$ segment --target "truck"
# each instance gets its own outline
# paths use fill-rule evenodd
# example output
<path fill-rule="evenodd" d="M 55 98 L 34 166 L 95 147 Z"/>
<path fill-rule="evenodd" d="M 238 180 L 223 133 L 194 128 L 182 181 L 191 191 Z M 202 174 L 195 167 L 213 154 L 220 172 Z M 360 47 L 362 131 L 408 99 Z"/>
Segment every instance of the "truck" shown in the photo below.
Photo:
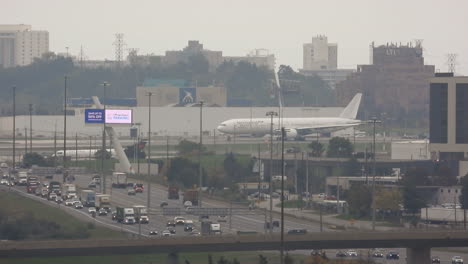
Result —
<path fill-rule="evenodd" d="M 450 208 L 434 207 L 432 208 L 421 208 L 420 212 L 420 216 L 421 221 L 428 223 L 435 224 L 447 224 L 457 222 L 464 222 L 464 209 L 459 208 L 455 209 L 456 208 Z M 426 215 L 427 212 L 427 217 Z"/>
<path fill-rule="evenodd" d="M 113 172 L 112 175 L 112 187 L 115 188 L 126 188 L 127 186 L 127 175 L 126 173 L 118 172 Z"/>
<path fill-rule="evenodd" d="M 24 186 L 28 184 L 27 183 L 28 173 L 25 171 L 22 171 L 18 172 L 18 185 Z"/>
<path fill-rule="evenodd" d="M 198 206 L 198 197 L 199 193 L 197 189 L 186 189 L 183 196 L 183 203 L 184 205 L 186 201 L 190 201 L 192 204 L 192 206 Z"/>
<path fill-rule="evenodd" d="M 135 214 L 135 219 L 137 223 L 144 223 L 148 224 L 149 223 L 148 210 L 146 206 L 140 205 L 136 205 L 133 207 Z"/>
<path fill-rule="evenodd" d="M 221 229 L 220 224 L 216 223 L 212 223 L 211 221 L 202 221 L 201 224 L 201 233 L 204 235 L 220 235 L 221 233 Z"/>
<path fill-rule="evenodd" d="M 176 186 L 169 186 L 168 189 L 168 199 L 173 199 L 178 200 L 179 198 L 179 188 Z"/>
<path fill-rule="evenodd" d="M 39 186 L 39 181 L 38 177 L 34 176 L 28 176 L 27 178 L 27 182 L 26 184 L 27 188 L 27 192 L 30 193 L 35 193 L 36 190 Z"/>
<path fill-rule="evenodd" d="M 76 190 L 76 186 L 73 184 L 64 184 L 62 188 L 62 195 L 63 199 L 70 199 L 75 198 L 77 197 Z"/>
<path fill-rule="evenodd" d="M 132 208 L 116 207 L 116 220 L 121 223 L 128 224 L 134 224 L 135 222 L 135 216 L 134 209 Z"/>
<path fill-rule="evenodd" d="M 103 208 L 107 211 L 111 210 L 110 209 L 110 199 L 111 201 L 110 195 L 106 194 L 96 194 L 95 197 L 95 206 L 97 210 Z"/>
<path fill-rule="evenodd" d="M 56 181 L 51 181 L 49 185 L 49 193 L 53 192 L 57 195 L 61 195 L 61 186 L 60 182 Z"/>
<path fill-rule="evenodd" d="M 94 207 L 95 205 L 95 192 L 91 190 L 82 190 L 80 195 L 80 199 L 83 205 L 87 207 Z"/>

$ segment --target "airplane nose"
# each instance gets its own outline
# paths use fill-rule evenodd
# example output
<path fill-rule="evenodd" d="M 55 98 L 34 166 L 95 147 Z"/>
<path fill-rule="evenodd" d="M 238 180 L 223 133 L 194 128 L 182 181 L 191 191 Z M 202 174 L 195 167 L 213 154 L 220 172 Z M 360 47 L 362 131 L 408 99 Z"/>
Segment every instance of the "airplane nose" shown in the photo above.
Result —
<path fill-rule="evenodd" d="M 217 127 L 217 130 L 221 132 L 225 132 L 224 127 L 220 125 L 220 126 Z"/>

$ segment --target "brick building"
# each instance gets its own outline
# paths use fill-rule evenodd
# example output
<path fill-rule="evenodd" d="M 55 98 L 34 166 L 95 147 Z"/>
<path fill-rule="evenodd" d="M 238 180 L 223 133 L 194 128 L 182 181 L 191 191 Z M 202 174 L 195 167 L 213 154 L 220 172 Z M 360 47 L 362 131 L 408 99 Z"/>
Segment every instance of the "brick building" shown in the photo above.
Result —
<path fill-rule="evenodd" d="M 434 74 L 434 65 L 424 65 L 423 49 L 420 43 L 415 44 L 409 43 L 406 45 L 389 44 L 378 46 L 371 45 L 371 61 L 370 65 L 358 65 L 356 72 L 348 76 L 346 80 L 338 84 L 336 89 L 338 102 L 344 104 L 350 100 L 357 92 L 362 92 L 364 96 L 361 108 L 363 116 L 360 117 L 365 119 L 373 115 L 380 116 L 384 115 L 388 118 L 398 121 L 416 121 L 418 126 L 426 126 L 428 121 L 429 92 L 427 88 L 429 85 L 430 79 Z"/>

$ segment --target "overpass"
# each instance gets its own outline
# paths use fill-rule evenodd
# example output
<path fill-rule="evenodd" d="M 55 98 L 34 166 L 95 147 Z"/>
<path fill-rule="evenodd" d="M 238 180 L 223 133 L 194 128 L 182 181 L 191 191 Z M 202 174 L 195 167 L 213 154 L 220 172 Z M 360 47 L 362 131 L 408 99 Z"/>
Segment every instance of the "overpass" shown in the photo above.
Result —
<path fill-rule="evenodd" d="M 280 235 L 242 235 L 238 236 L 224 235 L 222 236 L 181 237 L 164 237 L 152 239 L 74 240 L 19 241 L 0 241 L 0 258 L 37 257 L 68 256 L 86 256 L 128 254 L 161 253 L 192 252 L 254 251 L 269 250 L 280 250 Z M 313 233 L 302 235 L 285 235 L 285 250 L 314 249 L 374 248 L 407 248 L 407 263 L 430 263 L 430 250 L 434 247 L 468 247 L 468 233 L 462 232 L 422 232 L 335 232 Z"/>

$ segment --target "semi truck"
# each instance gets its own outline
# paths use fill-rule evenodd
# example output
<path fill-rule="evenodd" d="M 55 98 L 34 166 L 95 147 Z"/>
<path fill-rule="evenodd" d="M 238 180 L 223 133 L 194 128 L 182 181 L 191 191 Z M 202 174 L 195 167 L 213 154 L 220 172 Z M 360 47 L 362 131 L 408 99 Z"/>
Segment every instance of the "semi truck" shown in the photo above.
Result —
<path fill-rule="evenodd" d="M 135 222 L 135 216 L 134 209 L 132 208 L 116 207 L 116 220 L 121 223 L 128 224 L 134 224 Z"/>
<path fill-rule="evenodd" d="M 127 186 L 127 175 L 126 173 L 118 172 L 113 172 L 112 177 L 112 187 L 115 188 L 126 188 Z"/>
<path fill-rule="evenodd" d="M 201 222 L 201 233 L 204 235 L 218 235 L 222 234 L 220 224 L 218 223 L 213 223 L 210 221 L 205 221 Z"/>
<path fill-rule="evenodd" d="M 28 173 L 25 171 L 21 171 L 19 172 L 18 173 L 18 185 L 22 185 L 23 186 L 27 185 L 27 183 Z"/>
<path fill-rule="evenodd" d="M 148 210 L 146 206 L 140 205 L 136 205 L 133 207 L 135 214 L 135 219 L 137 223 L 149 223 Z"/>
<path fill-rule="evenodd" d="M 103 208 L 108 211 L 110 210 L 110 199 L 111 201 L 110 195 L 106 194 L 96 194 L 95 199 L 95 206 L 97 210 Z"/>
<path fill-rule="evenodd" d="M 76 190 L 76 186 L 73 184 L 64 184 L 62 187 L 62 197 L 65 199 L 70 199 L 75 198 L 77 197 Z"/>
<path fill-rule="evenodd" d="M 435 207 L 433 208 L 421 208 L 420 213 L 420 219 L 425 222 L 435 224 L 445 224 L 459 222 L 464 222 L 464 209 L 458 208 L 459 209 L 451 208 L 447 208 Z"/>
<path fill-rule="evenodd" d="M 39 181 L 38 177 L 34 176 L 30 176 L 28 177 L 27 178 L 27 185 L 26 183 L 27 188 L 27 192 L 30 193 L 35 193 L 36 190 L 39 186 Z"/>
<path fill-rule="evenodd" d="M 183 203 L 184 205 L 186 201 L 190 201 L 192 204 L 192 206 L 198 206 L 198 197 L 199 193 L 197 189 L 186 189 L 183 196 Z"/>
<path fill-rule="evenodd" d="M 95 197 L 95 192 L 91 190 L 82 190 L 80 194 L 80 199 L 83 205 L 87 207 L 94 207 L 95 205 L 96 195 Z"/>
<path fill-rule="evenodd" d="M 60 182 L 56 181 L 52 181 L 51 183 L 50 181 L 49 188 L 49 193 L 53 192 L 57 195 L 61 195 L 61 186 Z"/>
<path fill-rule="evenodd" d="M 168 199 L 173 199 L 178 200 L 179 198 L 179 188 L 176 186 L 169 186 L 168 189 Z"/>

